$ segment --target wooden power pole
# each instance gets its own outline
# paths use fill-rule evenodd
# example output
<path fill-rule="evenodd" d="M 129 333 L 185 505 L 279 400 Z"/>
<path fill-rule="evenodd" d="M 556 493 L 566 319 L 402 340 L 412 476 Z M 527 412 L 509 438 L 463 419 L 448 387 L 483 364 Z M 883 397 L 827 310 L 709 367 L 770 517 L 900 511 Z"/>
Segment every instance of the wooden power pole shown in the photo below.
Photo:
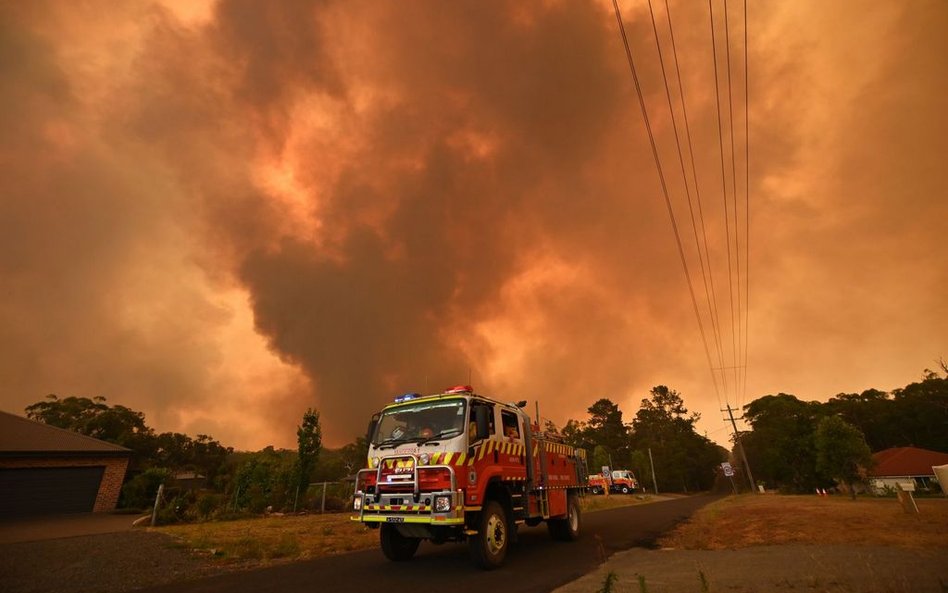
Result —
<path fill-rule="evenodd" d="M 757 493 L 757 489 L 745 451 L 737 429 L 735 420 L 733 414 L 733 409 L 728 404 L 722 412 L 726 411 L 732 425 L 735 443 L 743 463 L 747 475 L 751 490 L 753 493 Z"/>

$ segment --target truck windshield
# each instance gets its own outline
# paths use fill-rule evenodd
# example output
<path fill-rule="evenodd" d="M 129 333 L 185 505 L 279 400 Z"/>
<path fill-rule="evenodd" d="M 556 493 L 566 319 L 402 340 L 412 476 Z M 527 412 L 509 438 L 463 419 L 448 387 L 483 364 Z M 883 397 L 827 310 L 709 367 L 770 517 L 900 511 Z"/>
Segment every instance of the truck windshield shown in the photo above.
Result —
<path fill-rule="evenodd" d="M 467 402 L 463 399 L 451 399 L 421 402 L 396 407 L 383 411 L 372 443 L 377 446 L 394 445 L 406 442 L 421 442 L 444 438 L 452 438 L 464 433 L 464 422 Z"/>

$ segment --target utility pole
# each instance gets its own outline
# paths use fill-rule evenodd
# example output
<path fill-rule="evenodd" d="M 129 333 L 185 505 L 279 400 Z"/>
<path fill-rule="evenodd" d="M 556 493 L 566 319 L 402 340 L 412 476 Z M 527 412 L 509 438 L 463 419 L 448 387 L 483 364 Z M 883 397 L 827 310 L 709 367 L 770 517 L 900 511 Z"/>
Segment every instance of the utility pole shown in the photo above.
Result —
<path fill-rule="evenodd" d="M 728 403 L 726 407 L 722 412 L 726 411 L 733 427 L 735 443 L 742 459 L 747 475 L 751 490 L 755 494 L 757 493 L 757 489 L 745 451 L 737 430 L 736 423 L 733 414 L 733 410 Z"/>
<path fill-rule="evenodd" d="M 650 463 L 654 489 L 657 496 L 658 494 L 657 482 L 654 468 L 654 462 L 652 456 L 651 448 L 649 446 L 648 451 Z"/>

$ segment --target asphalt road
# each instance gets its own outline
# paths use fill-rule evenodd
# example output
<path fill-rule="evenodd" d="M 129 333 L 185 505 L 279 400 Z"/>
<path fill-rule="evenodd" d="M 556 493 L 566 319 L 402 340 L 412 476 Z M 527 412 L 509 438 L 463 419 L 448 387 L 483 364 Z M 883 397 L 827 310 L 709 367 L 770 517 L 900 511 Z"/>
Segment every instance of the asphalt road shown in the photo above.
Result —
<path fill-rule="evenodd" d="M 404 563 L 388 562 L 377 549 L 244 572 L 233 573 L 139 591 L 153 593 L 262 593 L 271 592 L 288 593 L 320 591 L 349 592 L 377 590 L 389 593 L 428 591 L 515 593 L 546 593 L 591 571 L 614 552 L 637 546 L 651 547 L 657 537 L 717 497 L 704 495 L 590 513 L 583 516 L 582 537 L 576 542 L 559 542 L 551 539 L 545 525 L 521 529 L 519 542 L 508 551 L 505 567 L 494 571 L 481 571 L 470 563 L 466 544 L 446 544 L 439 546 L 423 543 L 414 559 Z"/>

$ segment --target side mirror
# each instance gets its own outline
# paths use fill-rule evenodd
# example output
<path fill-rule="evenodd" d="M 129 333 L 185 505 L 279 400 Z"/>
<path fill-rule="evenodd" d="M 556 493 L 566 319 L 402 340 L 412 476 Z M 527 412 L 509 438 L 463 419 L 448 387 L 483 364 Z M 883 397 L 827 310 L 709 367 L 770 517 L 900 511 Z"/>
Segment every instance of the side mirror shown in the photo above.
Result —
<path fill-rule="evenodd" d="M 372 417 L 368 425 L 366 435 L 366 443 L 372 443 L 373 437 L 379 421 L 380 415 L 379 413 L 375 413 Z"/>
<path fill-rule="evenodd" d="M 476 425 L 477 435 L 476 437 L 478 440 L 489 437 L 489 416 L 491 411 L 488 407 L 482 406 L 473 407 L 474 419 Z"/>

